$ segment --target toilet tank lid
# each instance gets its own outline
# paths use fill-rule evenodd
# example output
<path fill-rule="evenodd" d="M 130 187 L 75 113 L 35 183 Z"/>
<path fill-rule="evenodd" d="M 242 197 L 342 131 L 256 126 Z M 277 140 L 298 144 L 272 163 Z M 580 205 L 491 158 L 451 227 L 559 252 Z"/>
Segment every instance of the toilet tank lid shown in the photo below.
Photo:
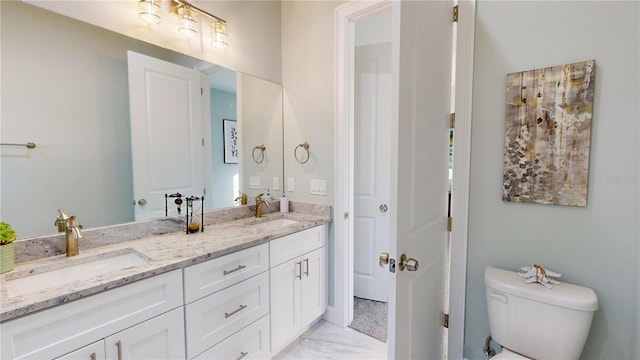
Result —
<path fill-rule="evenodd" d="M 539 284 L 528 284 L 524 282 L 525 279 L 516 272 L 490 267 L 485 268 L 485 284 L 490 287 L 501 292 L 518 296 L 549 304 L 582 311 L 595 311 L 598 307 L 598 300 L 596 294 L 592 289 L 582 286 L 565 283 L 562 282 L 549 289 Z"/>

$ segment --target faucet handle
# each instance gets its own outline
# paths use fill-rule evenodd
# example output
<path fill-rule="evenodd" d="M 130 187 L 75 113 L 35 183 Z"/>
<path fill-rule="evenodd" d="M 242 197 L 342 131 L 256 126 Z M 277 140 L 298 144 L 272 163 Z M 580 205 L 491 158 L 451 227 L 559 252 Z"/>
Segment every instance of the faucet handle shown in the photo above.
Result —
<path fill-rule="evenodd" d="M 256 203 L 260 202 L 261 200 L 262 202 L 262 197 L 265 195 L 262 193 L 256 196 Z"/>
<path fill-rule="evenodd" d="M 71 218 L 61 209 L 58 210 L 58 215 L 54 223 L 58 228 L 58 232 L 63 232 L 65 231 L 67 226 L 67 221 Z"/>
<path fill-rule="evenodd" d="M 71 216 L 69 219 L 69 227 L 71 230 L 73 234 L 76 239 L 80 239 L 83 238 L 82 226 L 77 223 L 77 221 L 76 216 Z"/>

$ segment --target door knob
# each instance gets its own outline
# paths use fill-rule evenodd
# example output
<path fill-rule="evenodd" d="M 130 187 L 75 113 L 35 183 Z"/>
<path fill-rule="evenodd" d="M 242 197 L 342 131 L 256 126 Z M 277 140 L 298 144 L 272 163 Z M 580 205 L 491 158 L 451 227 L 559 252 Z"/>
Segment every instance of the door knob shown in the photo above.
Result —
<path fill-rule="evenodd" d="M 379 207 L 380 211 L 383 212 L 387 212 L 388 210 L 388 206 L 385 204 L 381 204 Z"/>
<path fill-rule="evenodd" d="M 381 252 L 379 256 L 379 263 L 380 267 L 384 267 L 385 265 L 389 265 L 389 271 L 393 273 L 395 273 L 396 263 L 395 259 L 391 258 L 388 252 Z"/>
<path fill-rule="evenodd" d="M 141 206 L 145 206 L 147 203 L 147 201 L 143 198 L 139 200 L 138 203 Z"/>
<path fill-rule="evenodd" d="M 415 271 L 417 270 L 419 265 L 418 261 L 412 258 L 407 258 L 406 254 L 402 254 L 399 261 L 399 267 L 400 271 L 402 271 L 406 269 L 408 271 Z"/>
<path fill-rule="evenodd" d="M 385 265 L 389 264 L 389 260 L 390 258 L 389 253 L 385 252 L 381 252 L 379 256 L 379 265 L 380 267 L 384 267 Z"/>

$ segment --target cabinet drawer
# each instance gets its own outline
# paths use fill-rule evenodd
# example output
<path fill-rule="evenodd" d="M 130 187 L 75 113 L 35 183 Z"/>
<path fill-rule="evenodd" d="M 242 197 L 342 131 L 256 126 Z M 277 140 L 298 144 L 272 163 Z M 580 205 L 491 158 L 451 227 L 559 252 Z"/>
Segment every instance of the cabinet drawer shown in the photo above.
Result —
<path fill-rule="evenodd" d="M 105 345 L 103 340 L 99 341 L 72 352 L 54 360 L 88 360 L 90 359 L 95 360 L 106 360 Z"/>
<path fill-rule="evenodd" d="M 246 279 L 251 277 L 268 269 L 268 243 L 243 250 L 202 263 L 184 268 L 185 296 L 185 303 L 189 303 Z"/>
<path fill-rule="evenodd" d="M 269 273 L 265 272 L 246 280 L 221 291 L 186 305 L 185 310 L 186 322 L 187 352 L 188 358 L 192 358 L 258 319 L 269 313 Z"/>
<path fill-rule="evenodd" d="M 325 245 L 325 225 L 321 225 L 313 228 L 302 231 L 273 240 L 270 243 L 270 266 L 272 267 L 299 256 L 303 254 L 316 249 Z"/>
<path fill-rule="evenodd" d="M 170 272 L 94 295 L 10 321 L 2 323 L 1 346 L 0 359 L 44 358 L 55 358 L 112 334 L 124 328 L 137 324 L 182 305 L 182 278 L 181 269 Z"/>
<path fill-rule="evenodd" d="M 229 359 L 233 360 L 260 359 L 266 359 L 270 358 L 269 341 L 269 315 L 268 315 L 248 326 L 222 342 L 199 355 L 196 359 L 198 360 Z"/>

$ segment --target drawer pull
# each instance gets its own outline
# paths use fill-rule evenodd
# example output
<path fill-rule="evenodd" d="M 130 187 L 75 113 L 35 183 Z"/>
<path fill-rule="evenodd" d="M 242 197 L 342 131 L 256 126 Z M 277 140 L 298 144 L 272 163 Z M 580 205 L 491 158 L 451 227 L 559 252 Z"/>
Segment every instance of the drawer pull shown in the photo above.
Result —
<path fill-rule="evenodd" d="M 116 345 L 117 351 L 117 358 L 118 360 L 122 360 L 122 346 L 121 341 L 117 341 L 115 345 Z"/>
<path fill-rule="evenodd" d="M 304 276 L 305 274 L 308 278 L 309 276 L 309 260 L 307 257 L 306 259 L 304 259 L 305 265 L 305 269 Z"/>
<path fill-rule="evenodd" d="M 95 352 L 94 352 L 90 354 L 90 358 L 91 360 L 95 360 L 97 359 L 96 354 Z"/>
<path fill-rule="evenodd" d="M 223 274 L 226 275 L 230 274 L 232 273 L 243 269 L 246 268 L 246 265 L 239 265 L 239 266 L 231 270 L 224 270 Z"/>
<path fill-rule="evenodd" d="M 240 311 L 245 309 L 246 307 L 247 309 L 247 305 L 240 305 L 240 307 L 233 311 L 229 313 L 226 313 L 225 311 L 225 318 L 228 318 L 232 316 Z"/>
<path fill-rule="evenodd" d="M 301 262 L 296 262 L 297 269 L 296 276 L 297 279 L 302 279 L 302 262 L 300 261 Z"/>
<path fill-rule="evenodd" d="M 235 359 L 235 360 L 239 360 L 244 358 L 244 357 L 248 355 L 248 352 L 243 352 L 239 353 L 241 354 L 240 356 Z"/>

